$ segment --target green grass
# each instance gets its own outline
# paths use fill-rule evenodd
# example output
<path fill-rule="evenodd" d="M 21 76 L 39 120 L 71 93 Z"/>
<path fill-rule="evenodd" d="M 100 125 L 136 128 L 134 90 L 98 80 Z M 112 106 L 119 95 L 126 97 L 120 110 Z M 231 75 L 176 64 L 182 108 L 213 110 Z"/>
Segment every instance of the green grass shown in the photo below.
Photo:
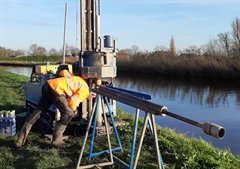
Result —
<path fill-rule="evenodd" d="M 59 148 L 52 148 L 48 140 L 44 138 L 41 134 L 32 130 L 24 147 L 16 149 L 13 144 L 16 137 L 7 138 L 3 135 L 0 135 L 0 169 L 50 169 L 57 168 L 68 169 L 75 168 L 78 160 L 79 152 L 83 143 L 83 137 L 70 137 L 67 147 Z M 166 169 L 170 169 L 174 168 L 179 169 L 210 169 L 240 169 L 240 157 L 232 155 L 231 153 L 226 150 L 219 150 L 204 141 L 193 138 L 189 138 L 181 134 L 177 134 L 172 130 L 158 127 L 157 128 L 159 146 L 164 162 Z M 23 90 L 22 86 L 28 79 L 28 78 L 10 73 L 0 71 L 1 82 L 0 83 L 0 88 L 1 108 L 7 109 L 18 108 L 18 110 L 22 109 L 24 104 L 23 97 Z M 130 125 L 118 127 L 118 129 L 124 151 L 123 153 L 113 153 L 128 163 L 130 158 L 131 143 L 132 135 L 132 129 L 134 117 L 118 109 L 118 116 L 122 119 L 128 121 Z M 157 168 L 156 154 L 153 139 L 149 133 L 145 137 L 137 168 Z M 103 150 L 107 148 L 107 141 L 106 136 L 98 136 L 95 143 L 94 152 Z M 95 162 L 100 162 L 109 160 L 106 156 L 94 158 L 94 160 L 90 162 L 88 161 L 86 156 L 84 156 L 83 164 L 87 164 Z M 90 139 L 89 138 L 87 145 L 84 155 L 85 155 L 89 152 Z M 111 139 L 114 147 L 116 147 L 115 137 L 112 135 Z M 122 168 L 116 164 L 105 168 Z M 139 122 L 139 126 L 143 125 L 143 119 L 141 118 Z M 138 139 L 139 137 L 141 127 L 140 126 L 137 137 Z"/>
<path fill-rule="evenodd" d="M 17 75 L 9 72 L 1 71 L 0 72 L 0 110 L 9 109 L 14 109 L 17 111 L 21 111 L 23 110 L 24 100 L 24 94 L 23 89 L 24 91 L 23 84 L 30 80 L 25 76 Z"/>
<path fill-rule="evenodd" d="M 31 62 L 44 63 L 48 61 L 49 62 L 59 62 L 63 59 L 62 58 L 61 56 L 24 56 L 22 57 L 0 57 L 0 61 L 5 61 L 20 62 Z"/>

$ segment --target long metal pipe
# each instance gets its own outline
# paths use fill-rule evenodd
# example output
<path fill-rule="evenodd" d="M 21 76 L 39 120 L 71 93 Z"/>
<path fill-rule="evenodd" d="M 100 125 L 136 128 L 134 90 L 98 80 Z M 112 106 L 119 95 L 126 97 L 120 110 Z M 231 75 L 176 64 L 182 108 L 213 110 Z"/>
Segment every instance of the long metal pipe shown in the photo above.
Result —
<path fill-rule="evenodd" d="M 65 12 L 64 27 L 64 31 L 63 46 L 63 62 L 61 63 L 65 64 L 65 60 L 66 48 L 66 38 L 67 26 L 67 22 L 68 8 L 68 3 L 66 3 L 65 6 Z"/>
<path fill-rule="evenodd" d="M 80 0 L 76 0 L 76 44 L 75 48 L 78 49 L 78 5 L 79 7 L 78 2 Z"/>
<path fill-rule="evenodd" d="M 223 138 L 225 134 L 225 130 L 223 127 L 213 123 L 201 123 L 176 114 L 169 112 L 166 106 L 159 105 L 132 95 L 116 90 L 103 86 L 97 86 L 96 88 L 92 90 L 94 92 L 115 100 L 121 102 L 139 109 L 154 115 L 162 116 L 166 115 L 172 117 L 190 124 L 200 128 L 207 134 L 217 138 L 222 139 Z"/>
<path fill-rule="evenodd" d="M 82 52 L 86 50 L 86 2 L 85 0 L 81 0 L 80 3 L 80 26 L 81 42 L 81 50 Z"/>
<path fill-rule="evenodd" d="M 103 86 L 99 86 L 95 89 L 93 89 L 93 92 L 97 93 L 121 102 L 126 104 L 140 109 L 146 112 L 150 112 L 155 114 L 156 115 L 162 115 L 167 111 L 167 107 L 159 105 L 156 104 L 128 94 L 109 88 Z"/>
<path fill-rule="evenodd" d="M 93 48 L 92 43 L 92 0 L 87 0 L 86 3 L 87 14 L 86 21 L 86 28 L 87 32 L 85 33 L 87 33 L 86 40 L 86 44 L 87 44 L 86 48 L 88 51 L 92 51 L 92 46 Z"/>

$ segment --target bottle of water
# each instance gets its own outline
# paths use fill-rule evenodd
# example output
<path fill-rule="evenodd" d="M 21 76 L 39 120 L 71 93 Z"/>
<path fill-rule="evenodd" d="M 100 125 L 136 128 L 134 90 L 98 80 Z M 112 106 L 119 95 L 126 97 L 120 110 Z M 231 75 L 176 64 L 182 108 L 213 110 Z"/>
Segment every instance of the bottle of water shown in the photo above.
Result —
<path fill-rule="evenodd" d="M 0 113 L 0 133 L 4 133 L 3 128 L 3 122 L 4 114 L 1 110 Z"/>
<path fill-rule="evenodd" d="M 11 133 L 12 136 L 16 134 L 16 123 L 15 114 L 15 110 L 12 110 L 10 114 L 11 114 L 12 120 Z"/>

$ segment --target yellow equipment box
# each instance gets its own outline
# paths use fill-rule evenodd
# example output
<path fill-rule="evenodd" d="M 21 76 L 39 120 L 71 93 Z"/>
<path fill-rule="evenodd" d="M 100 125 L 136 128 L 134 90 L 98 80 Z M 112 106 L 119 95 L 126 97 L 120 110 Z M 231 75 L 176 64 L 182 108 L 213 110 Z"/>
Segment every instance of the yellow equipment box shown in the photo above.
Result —
<path fill-rule="evenodd" d="M 60 65 L 37 65 L 35 68 L 35 72 L 39 74 L 48 74 L 46 73 L 50 72 L 55 74 L 57 72 L 58 68 Z M 70 72 L 72 73 L 72 65 L 69 64 L 67 65 Z"/>

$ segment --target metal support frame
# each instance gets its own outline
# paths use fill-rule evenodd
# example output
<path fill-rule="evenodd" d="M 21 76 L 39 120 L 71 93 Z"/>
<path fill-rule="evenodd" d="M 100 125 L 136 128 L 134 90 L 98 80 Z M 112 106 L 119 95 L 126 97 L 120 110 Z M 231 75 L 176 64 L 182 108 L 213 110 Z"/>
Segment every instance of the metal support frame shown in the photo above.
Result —
<path fill-rule="evenodd" d="M 136 168 L 141 149 L 143 140 L 145 135 L 147 125 L 149 125 L 150 130 L 152 135 L 154 138 L 157 153 L 158 167 L 160 169 L 164 169 L 164 165 L 161 156 L 158 144 L 157 136 L 155 119 L 154 115 L 146 112 L 144 123 L 142 130 L 138 147 L 137 152 L 135 158 L 135 151 L 137 135 L 138 124 L 140 109 L 136 108 L 136 109 L 133 132 L 131 149 L 131 153 L 129 165 L 117 157 L 112 154 L 112 152 L 117 151 L 123 151 L 119 136 L 116 127 L 110 106 L 108 100 L 106 96 L 100 96 L 100 94 L 97 94 L 97 99 L 94 105 L 91 115 L 87 130 L 84 141 L 79 158 L 77 169 L 79 168 L 83 168 L 100 167 L 114 164 L 113 159 L 117 162 L 121 164 L 124 168 L 134 169 Z M 97 153 L 93 153 L 94 144 L 96 131 L 96 121 L 98 114 L 99 105 L 102 105 L 106 131 L 108 139 L 109 149 L 109 150 L 102 151 Z M 91 141 L 89 157 L 89 160 L 92 160 L 92 158 L 106 153 L 110 155 L 111 162 L 92 164 L 90 165 L 80 166 L 88 135 L 90 128 L 91 127 L 93 118 L 94 118 L 93 125 L 93 131 Z M 109 135 L 107 122 L 106 117 L 106 113 L 104 110 L 104 101 L 107 106 L 115 134 L 117 142 L 119 146 L 120 147 L 114 148 L 112 148 L 111 145 Z M 127 90 L 121 89 L 121 92 L 126 92 L 144 99 L 149 100 L 151 99 L 151 96 L 135 92 L 132 92 Z M 119 90 L 116 87 L 115 90 Z M 101 100 L 102 104 L 99 104 Z"/>
<path fill-rule="evenodd" d="M 156 150 L 157 154 L 158 168 L 160 169 L 164 169 L 164 166 L 162 158 L 160 152 L 159 148 L 157 135 L 156 128 L 155 116 L 152 114 L 150 114 L 146 112 L 145 111 L 146 115 L 145 113 L 144 123 L 142 128 L 141 137 L 140 135 L 140 140 L 137 151 L 135 160 L 134 161 L 133 166 L 130 166 L 131 169 L 136 169 L 138 161 L 139 156 L 140 154 L 143 141 L 146 131 L 147 124 L 153 123 L 152 124 L 153 134 Z"/>
<path fill-rule="evenodd" d="M 112 148 L 112 152 L 119 151 L 123 151 L 119 135 L 116 127 L 112 113 L 112 111 L 110 107 L 110 105 L 106 97 L 104 97 L 104 99 L 108 109 L 111 121 L 113 126 L 113 130 L 114 130 L 117 142 L 119 146 L 120 147 Z M 107 151 L 107 150 L 96 153 L 93 153 L 94 144 L 96 131 L 96 120 L 98 115 L 98 111 L 96 110 L 94 122 L 94 125 L 92 137 L 90 149 L 89 160 L 90 160 L 94 157 L 104 154 L 108 153 L 110 151 Z M 103 112 L 104 110 L 104 106 L 103 108 L 104 104 L 103 99 L 99 99 L 102 101 Z M 107 123 L 106 119 L 105 121 L 104 119 L 105 123 Z M 106 115 L 106 112 L 103 113 Z"/>
<path fill-rule="evenodd" d="M 103 100 L 99 94 L 96 97 L 96 101 L 94 104 L 87 129 L 84 140 L 79 157 L 78 163 L 76 168 L 79 169 L 97 167 L 101 167 L 109 165 L 111 165 L 115 162 L 113 160 L 113 156 L 112 152 L 115 151 L 122 151 L 122 147 L 118 133 L 115 125 L 110 106 L 106 97 L 104 97 L 106 103 L 108 108 L 113 127 L 116 137 L 119 147 L 112 149 L 110 139 L 109 133 L 108 129 L 109 129 L 107 120 L 106 113 L 104 110 L 104 107 Z M 100 101 L 102 101 L 103 117 L 104 115 L 105 128 L 107 136 L 108 144 L 109 149 L 107 150 L 96 153 L 93 153 L 94 142 L 95 138 L 96 130 L 96 119 L 98 114 L 99 104 L 100 106 Z M 83 152 L 85 148 L 89 132 L 92 124 L 93 118 L 94 117 L 93 127 L 93 131 L 92 136 L 90 150 L 89 156 L 89 160 L 91 160 L 93 157 L 108 153 L 110 156 L 110 161 L 108 162 L 93 164 L 81 166 L 80 167 L 83 154 Z"/>
<path fill-rule="evenodd" d="M 132 169 L 136 168 L 142 145 L 146 130 L 147 124 L 151 130 L 152 135 L 154 138 L 154 142 L 156 149 L 158 165 L 158 169 L 164 169 L 164 165 L 161 156 L 159 148 L 156 128 L 155 115 L 162 116 L 167 115 L 188 123 L 197 127 L 201 128 L 205 133 L 217 138 L 222 139 L 225 133 L 225 129 L 223 127 L 213 123 L 205 123 L 203 124 L 181 116 L 175 114 L 168 111 L 167 107 L 155 104 L 147 100 L 144 95 L 136 92 L 130 92 L 123 89 L 119 90 L 118 88 L 111 88 L 102 86 L 98 86 L 94 89 L 91 90 L 97 94 L 98 98 L 97 102 L 98 104 L 101 94 L 106 100 L 106 97 L 116 100 L 136 108 L 136 113 L 134 125 L 134 131 L 132 141 L 132 147 L 131 152 L 130 165 L 124 164 L 124 168 L 125 167 Z M 135 151 L 135 147 L 137 131 L 139 114 L 139 110 L 143 110 L 145 113 L 144 123 L 141 134 L 136 155 L 135 159 L 134 157 Z M 104 151 L 109 153 L 112 161 L 113 156 L 110 143 L 110 139 L 109 142 L 109 151 Z M 84 144 L 83 148 L 85 147 L 86 140 L 89 133 L 86 133 Z M 114 157 L 118 162 L 123 163 L 120 159 Z M 106 114 L 104 111 L 104 117 L 105 123 L 106 121 Z M 80 156 L 80 160 L 82 157 L 83 149 Z M 91 117 L 90 123 L 92 122 L 93 114 Z M 107 130 L 108 140 L 109 136 L 108 130 Z M 94 112 L 96 108 L 96 104 L 95 103 Z M 104 124 L 107 128 L 107 123 Z M 89 131 L 90 126 L 89 124 L 88 131 Z M 90 165 L 95 167 L 96 165 Z M 100 164 L 97 165 L 100 166 Z"/>

